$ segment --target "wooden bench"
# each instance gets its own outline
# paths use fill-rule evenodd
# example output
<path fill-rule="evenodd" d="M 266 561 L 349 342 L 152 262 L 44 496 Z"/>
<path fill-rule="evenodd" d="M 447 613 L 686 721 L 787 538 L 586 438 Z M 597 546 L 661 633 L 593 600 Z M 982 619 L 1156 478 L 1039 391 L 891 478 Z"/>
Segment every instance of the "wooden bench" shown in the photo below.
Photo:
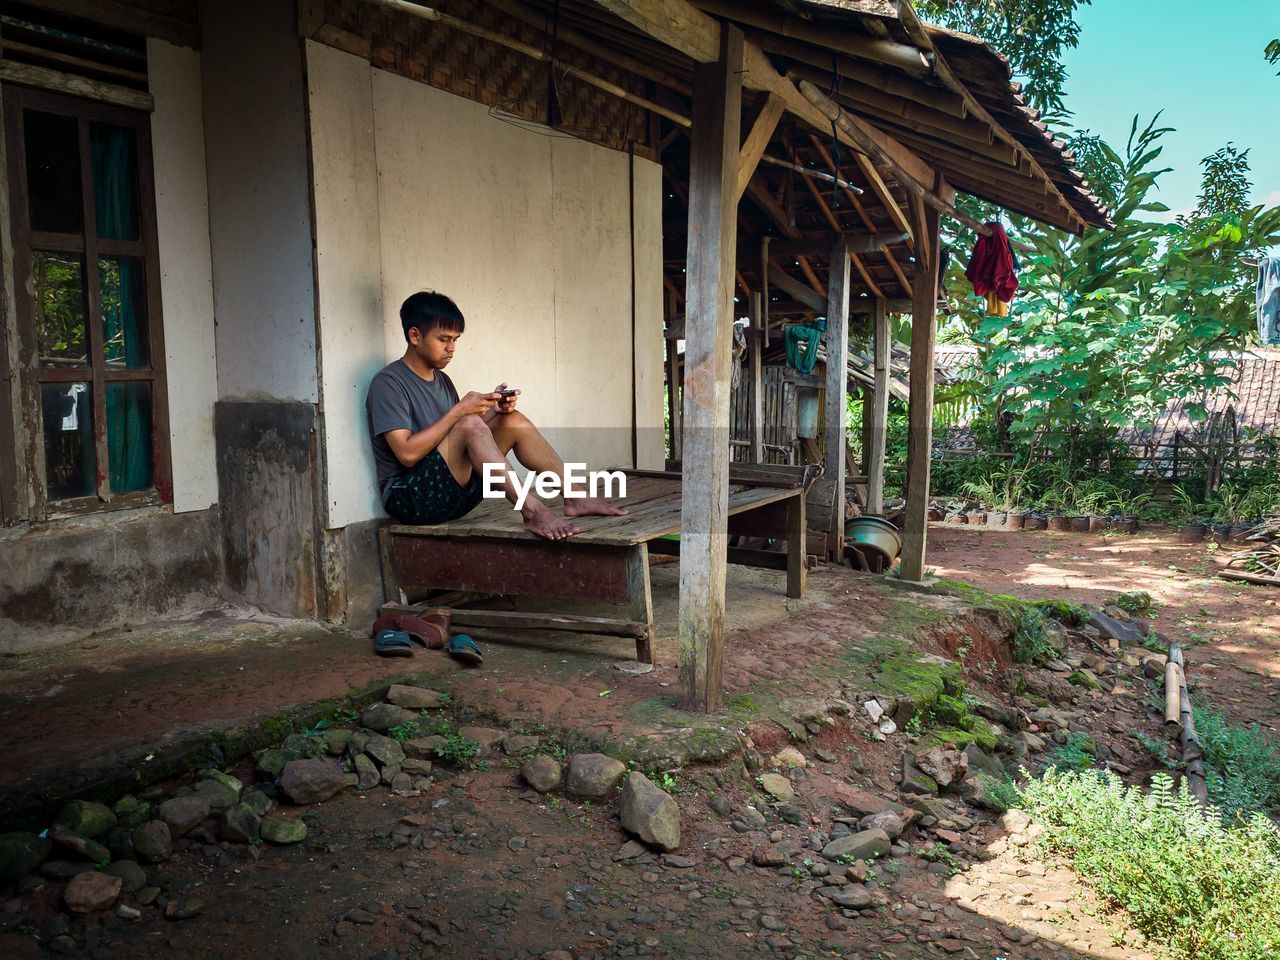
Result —
<path fill-rule="evenodd" d="M 678 555 L 681 505 L 681 480 L 678 472 L 627 471 L 627 496 L 618 501 L 631 511 L 627 516 L 575 518 L 581 532 L 565 541 L 551 542 L 526 532 L 518 514 L 506 500 L 487 500 L 460 520 L 432 526 L 391 525 L 379 531 L 385 596 L 393 604 L 404 604 L 410 595 L 433 590 L 552 599 L 601 601 L 626 606 L 624 618 L 462 609 L 453 610 L 453 622 L 460 626 L 562 630 L 634 637 L 639 661 L 654 663 L 652 603 L 648 559 L 651 554 Z M 805 584 L 805 489 L 813 477 L 799 468 L 741 469 L 731 470 L 728 509 L 729 535 L 787 540 L 787 552 L 728 548 L 727 562 L 787 571 L 787 597 L 802 597 Z"/>

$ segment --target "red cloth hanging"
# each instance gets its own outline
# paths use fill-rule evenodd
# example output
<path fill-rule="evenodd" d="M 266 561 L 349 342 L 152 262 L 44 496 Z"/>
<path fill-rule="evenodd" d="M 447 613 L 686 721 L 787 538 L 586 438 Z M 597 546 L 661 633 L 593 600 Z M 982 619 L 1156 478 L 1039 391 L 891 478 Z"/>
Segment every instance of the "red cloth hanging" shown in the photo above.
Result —
<path fill-rule="evenodd" d="M 1018 287 L 1015 262 L 1005 229 L 997 222 L 985 224 L 991 231 L 990 236 L 979 236 L 965 273 L 977 295 L 984 296 L 992 291 L 1001 302 L 1009 303 Z"/>

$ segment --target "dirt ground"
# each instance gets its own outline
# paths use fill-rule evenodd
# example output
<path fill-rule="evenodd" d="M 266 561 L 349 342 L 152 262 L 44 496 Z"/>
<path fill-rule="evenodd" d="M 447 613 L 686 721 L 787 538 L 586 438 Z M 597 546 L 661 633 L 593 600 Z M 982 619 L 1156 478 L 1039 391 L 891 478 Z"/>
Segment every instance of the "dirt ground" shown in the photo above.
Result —
<path fill-rule="evenodd" d="M 1027 599 L 1060 597 L 1080 603 L 1103 604 L 1120 592 L 1145 589 L 1155 601 L 1157 630 L 1185 646 L 1190 684 L 1204 692 L 1209 703 L 1240 724 L 1260 723 L 1273 734 L 1280 730 L 1280 589 L 1225 580 L 1213 575 L 1237 546 L 1179 543 L 1175 532 L 1167 528 L 1144 530 L 1135 535 L 996 531 L 934 523 L 929 530 L 928 565 L 939 576 L 967 581 L 992 592 L 1008 593 Z"/>

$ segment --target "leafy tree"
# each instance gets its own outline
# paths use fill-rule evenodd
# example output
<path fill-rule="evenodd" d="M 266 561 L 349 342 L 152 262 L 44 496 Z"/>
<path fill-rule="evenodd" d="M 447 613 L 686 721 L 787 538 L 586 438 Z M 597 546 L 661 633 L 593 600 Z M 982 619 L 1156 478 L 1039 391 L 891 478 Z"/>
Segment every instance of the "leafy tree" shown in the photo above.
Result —
<path fill-rule="evenodd" d="M 1008 57 L 1017 76 L 1025 81 L 1024 94 L 1032 105 L 1045 112 L 1064 114 L 1063 90 L 1066 78 L 1062 54 L 1077 45 L 1081 29 L 1074 17 L 1079 7 L 1090 5 L 1091 0 L 919 0 L 916 5 L 922 16 L 932 22 L 983 38 Z"/>
<path fill-rule="evenodd" d="M 1280 39 L 1274 39 L 1268 43 L 1264 53 L 1267 62 L 1274 65 L 1280 63 Z M 1280 70 L 1276 73 L 1280 77 Z"/>
<path fill-rule="evenodd" d="M 1248 150 L 1238 151 L 1231 142 L 1202 160 L 1202 185 L 1197 208 L 1188 220 L 1198 222 L 1215 217 L 1239 217 L 1246 209 L 1250 190 Z"/>

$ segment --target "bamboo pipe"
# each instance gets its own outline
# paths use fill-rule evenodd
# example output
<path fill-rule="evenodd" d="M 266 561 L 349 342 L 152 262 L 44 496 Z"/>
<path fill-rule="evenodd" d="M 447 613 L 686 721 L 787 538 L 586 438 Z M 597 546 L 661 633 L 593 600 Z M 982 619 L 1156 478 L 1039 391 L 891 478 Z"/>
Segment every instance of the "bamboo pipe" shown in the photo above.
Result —
<path fill-rule="evenodd" d="M 761 162 L 788 169 L 809 177 L 833 183 L 842 188 L 860 194 L 864 192 L 860 187 L 819 170 L 808 168 L 796 163 L 773 157 L 766 154 L 761 156 Z"/>
<path fill-rule="evenodd" d="M 1203 808 L 1208 805 L 1207 781 L 1201 742 L 1195 727 L 1193 709 L 1187 688 L 1185 666 L 1180 646 L 1175 644 L 1170 646 L 1169 659 L 1178 666 L 1182 757 L 1183 770 L 1186 778 L 1189 793 Z"/>
<path fill-rule="evenodd" d="M 1166 663 L 1164 683 L 1165 687 L 1165 725 L 1178 725 L 1181 721 L 1180 693 L 1181 687 L 1178 665 L 1170 658 Z"/>
<path fill-rule="evenodd" d="M 561 60 L 532 45 L 423 5 L 405 0 L 365 0 L 368 2 L 458 30 L 516 51 L 538 61 L 548 62 L 566 74 L 619 98 L 657 114 L 685 128 L 691 128 L 691 119 L 662 105 L 635 94 L 615 84 Z"/>

